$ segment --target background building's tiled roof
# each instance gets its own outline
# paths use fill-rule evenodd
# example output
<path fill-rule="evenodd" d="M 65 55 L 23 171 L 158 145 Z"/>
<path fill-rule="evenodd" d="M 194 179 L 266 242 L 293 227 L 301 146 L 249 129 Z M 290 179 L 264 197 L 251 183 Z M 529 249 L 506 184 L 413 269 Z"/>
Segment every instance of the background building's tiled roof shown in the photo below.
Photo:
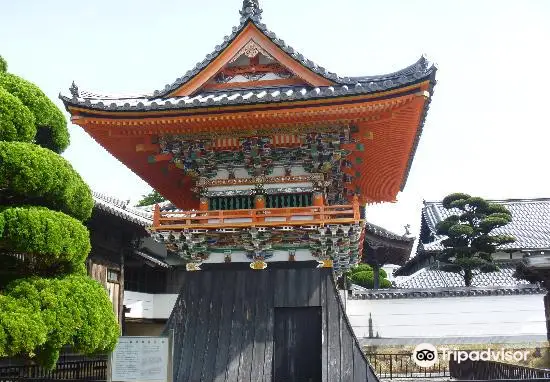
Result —
<path fill-rule="evenodd" d="M 400 235 L 392 232 L 372 223 L 366 222 L 365 227 L 366 231 L 381 237 L 405 243 L 413 243 L 416 238 L 405 235 Z"/>
<path fill-rule="evenodd" d="M 539 249 L 550 248 L 550 198 L 542 199 L 502 200 L 490 201 L 492 202 L 504 205 L 509 209 L 512 214 L 512 222 L 504 227 L 495 229 L 494 233 L 512 235 L 516 238 L 516 242 L 503 245 L 501 249 Z M 428 251 L 440 250 L 444 248 L 439 242 L 445 237 L 436 235 L 436 225 L 441 221 L 451 215 L 454 211 L 445 209 L 441 202 L 425 202 L 422 214 L 431 235 L 433 235 L 434 240 L 429 243 L 420 243 L 421 249 Z"/>
<path fill-rule="evenodd" d="M 459 274 L 441 271 L 434 268 L 424 268 L 410 276 L 399 276 L 394 279 L 397 287 L 403 289 L 424 289 L 454 287 L 465 287 L 464 278 Z M 523 280 L 517 280 L 513 275 L 517 266 L 514 263 L 500 264 L 500 270 L 495 272 L 483 273 L 475 275 L 472 282 L 472 287 L 514 287 L 520 285 L 528 285 L 529 283 Z"/>
<path fill-rule="evenodd" d="M 152 223 L 152 210 L 151 206 L 147 207 L 132 207 L 129 205 L 129 201 L 124 201 L 101 193 L 93 192 L 93 196 L 95 207 L 108 213 L 144 227 L 149 227 Z"/>
<path fill-rule="evenodd" d="M 542 295 L 546 294 L 546 290 L 538 285 L 528 284 L 524 285 L 497 287 L 452 287 L 425 289 L 399 289 L 382 289 L 376 290 L 363 288 L 353 285 L 351 299 L 358 300 L 364 299 L 369 300 L 392 299 L 415 299 L 438 298 L 461 297 L 496 296 L 525 295 L 539 294 Z"/>
<path fill-rule="evenodd" d="M 388 264 L 403 265 L 410 256 L 411 251 L 414 244 L 415 238 L 404 235 L 398 235 L 374 224 L 366 222 L 365 225 L 365 237 L 363 249 L 363 262 L 370 264 L 376 264 L 383 265 Z"/>

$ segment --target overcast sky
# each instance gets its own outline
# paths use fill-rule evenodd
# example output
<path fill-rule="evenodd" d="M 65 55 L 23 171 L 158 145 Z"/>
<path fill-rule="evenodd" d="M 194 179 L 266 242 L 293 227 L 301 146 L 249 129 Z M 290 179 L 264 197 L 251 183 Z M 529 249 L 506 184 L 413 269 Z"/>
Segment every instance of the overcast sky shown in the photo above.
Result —
<path fill-rule="evenodd" d="M 508 1 L 320 0 L 262 0 L 263 20 L 271 30 L 312 61 L 342 76 L 384 74 L 408 66 L 424 53 L 438 65 L 438 83 L 406 188 L 398 197 L 398 203 L 370 207 L 367 217 L 370 221 L 403 234 L 405 223 L 418 230 L 422 200 L 437 200 L 452 192 L 461 191 L 492 199 L 550 197 L 548 94 L 550 83 L 550 1 Z M 102 93 L 151 92 L 180 77 L 213 50 L 239 21 L 240 0 L 147 0 L 42 1 L 36 0 L 3 1 L 0 16 L 0 53 L 8 62 L 10 71 L 36 83 L 59 105 L 58 92 L 66 93 L 73 79 L 81 89 Z M 71 125 L 71 147 L 64 154 L 94 190 L 125 199 L 136 200 L 151 188 L 103 149 L 77 126 Z"/>

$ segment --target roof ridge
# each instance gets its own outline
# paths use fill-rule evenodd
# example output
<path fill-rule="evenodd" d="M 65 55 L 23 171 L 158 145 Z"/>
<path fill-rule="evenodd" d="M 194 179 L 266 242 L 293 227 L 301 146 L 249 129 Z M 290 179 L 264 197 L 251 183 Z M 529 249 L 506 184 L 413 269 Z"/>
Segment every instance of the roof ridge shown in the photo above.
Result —
<path fill-rule="evenodd" d="M 249 18 L 254 19 L 261 20 L 261 15 L 263 12 L 259 5 L 259 0 L 243 0 L 242 10 L 239 12 L 241 16 L 241 23 Z"/>
<path fill-rule="evenodd" d="M 121 199 L 102 193 L 94 191 L 92 191 L 93 198 L 94 197 L 100 199 L 106 202 L 108 202 L 117 206 L 117 207 L 124 208 L 129 204 L 129 200 L 124 201 Z"/>
<path fill-rule="evenodd" d="M 243 0 L 243 8 L 240 12 L 242 16 L 239 25 L 233 28 L 231 34 L 224 37 L 224 41 L 221 45 L 217 45 L 212 53 L 206 55 L 204 60 L 196 64 L 194 68 L 186 72 L 184 76 L 178 78 L 171 84 L 167 84 L 163 90 L 155 90 L 151 98 L 160 98 L 167 95 L 189 81 L 199 73 L 215 59 L 221 52 L 227 48 L 248 23 L 252 23 L 256 27 L 269 39 L 282 50 L 303 66 L 317 74 L 327 79 L 336 83 L 335 85 L 351 85 L 372 83 L 372 81 L 384 82 L 386 87 L 393 84 L 393 80 L 402 85 L 409 82 L 406 75 L 413 76 L 418 80 L 437 69 L 435 65 L 430 63 L 424 54 L 414 63 L 403 69 L 394 72 L 381 75 L 348 77 L 342 77 L 316 64 L 287 44 L 261 22 L 261 13 L 264 11 L 259 7 L 258 0 Z"/>
<path fill-rule="evenodd" d="M 130 201 L 124 201 L 115 197 L 103 193 L 92 191 L 92 196 L 96 199 L 98 199 L 103 202 L 113 207 L 119 208 L 123 210 L 127 213 L 132 214 L 141 218 L 152 220 L 152 212 L 147 212 L 129 205 Z"/>

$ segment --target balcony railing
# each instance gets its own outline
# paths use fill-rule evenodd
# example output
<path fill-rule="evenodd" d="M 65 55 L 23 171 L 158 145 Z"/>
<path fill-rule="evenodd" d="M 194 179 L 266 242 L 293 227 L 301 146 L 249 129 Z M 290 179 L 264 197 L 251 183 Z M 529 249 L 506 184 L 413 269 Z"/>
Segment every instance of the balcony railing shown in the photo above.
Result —
<path fill-rule="evenodd" d="M 360 214 L 359 203 L 355 200 L 353 204 L 347 205 L 318 206 L 283 208 L 266 208 L 235 210 L 205 211 L 185 211 L 179 212 L 161 211 L 157 204 L 154 211 L 152 230 L 158 231 L 173 230 L 200 229 L 235 228 L 255 226 L 256 227 L 273 227 L 307 225 L 344 224 L 356 224 L 360 222 Z"/>

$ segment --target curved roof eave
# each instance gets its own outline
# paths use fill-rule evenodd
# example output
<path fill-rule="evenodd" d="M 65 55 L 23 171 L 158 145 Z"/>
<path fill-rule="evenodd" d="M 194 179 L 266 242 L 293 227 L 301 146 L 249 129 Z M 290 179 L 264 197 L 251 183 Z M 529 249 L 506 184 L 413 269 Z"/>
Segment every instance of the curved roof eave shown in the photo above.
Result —
<path fill-rule="evenodd" d="M 373 94 L 397 90 L 411 86 L 429 80 L 431 84 L 429 93 L 431 97 L 431 89 L 435 81 L 435 66 L 431 66 L 404 78 L 400 84 L 385 78 L 382 83 L 373 82 L 365 83 L 357 83 L 353 86 L 343 85 L 315 87 L 297 87 L 245 89 L 234 91 L 201 93 L 193 96 L 181 96 L 169 98 L 159 98 L 151 99 L 144 97 L 129 97 L 117 98 L 110 96 L 87 96 L 92 93 L 75 91 L 71 97 L 59 95 L 65 106 L 82 107 L 86 109 L 119 112 L 167 111 L 172 110 L 186 110 L 204 107 L 215 107 L 249 105 L 266 103 L 326 99 L 347 96 L 353 96 L 365 94 Z"/>

